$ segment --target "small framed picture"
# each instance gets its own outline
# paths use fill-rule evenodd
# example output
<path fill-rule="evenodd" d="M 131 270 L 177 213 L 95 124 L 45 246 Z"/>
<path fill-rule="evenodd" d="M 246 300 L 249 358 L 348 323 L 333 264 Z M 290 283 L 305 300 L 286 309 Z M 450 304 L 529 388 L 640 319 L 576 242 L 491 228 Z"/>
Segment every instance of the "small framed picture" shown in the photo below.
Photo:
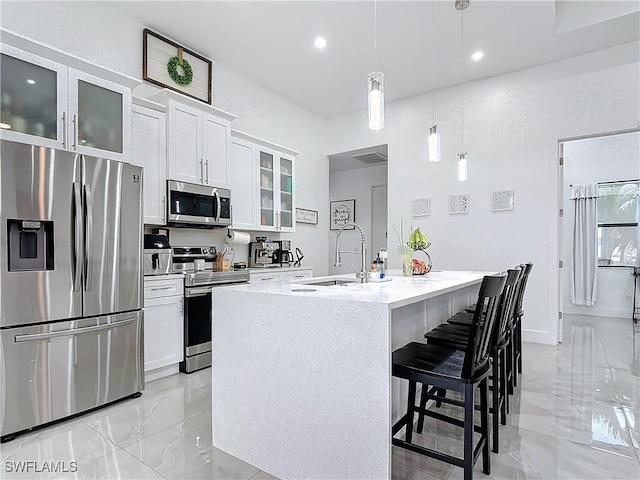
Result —
<path fill-rule="evenodd" d="M 318 225 L 318 211 L 300 208 L 296 208 L 296 223 L 304 223 Z"/>
<path fill-rule="evenodd" d="M 330 230 L 338 230 L 350 223 L 355 222 L 355 199 L 348 200 L 332 201 L 330 203 Z"/>

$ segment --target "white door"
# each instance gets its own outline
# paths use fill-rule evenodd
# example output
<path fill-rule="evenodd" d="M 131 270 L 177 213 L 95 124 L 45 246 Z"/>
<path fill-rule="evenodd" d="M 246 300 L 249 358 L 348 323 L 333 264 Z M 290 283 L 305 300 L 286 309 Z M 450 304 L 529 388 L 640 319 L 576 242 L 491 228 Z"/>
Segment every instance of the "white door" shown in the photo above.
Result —
<path fill-rule="evenodd" d="M 255 227 L 257 222 L 256 207 L 256 193 L 258 189 L 255 180 L 255 169 L 254 148 L 250 143 L 237 139 L 233 139 L 231 143 L 231 149 L 229 159 L 228 183 L 232 196 L 232 203 L 233 209 L 232 214 L 233 226 L 237 228 L 251 228 Z"/>
<path fill-rule="evenodd" d="M 129 163 L 131 148 L 131 89 L 89 74 L 72 69 L 68 69 L 68 91 L 70 118 L 70 132 L 71 150 L 80 153 Z"/>
<path fill-rule="evenodd" d="M 148 371 L 178 363 L 183 360 L 184 353 L 183 346 L 183 329 L 182 296 L 170 296 L 172 297 L 156 298 L 145 300 L 144 313 L 144 348 L 145 371 Z"/>
<path fill-rule="evenodd" d="M 372 227 L 370 253 L 371 256 L 370 261 L 376 258 L 377 252 L 382 248 L 387 248 L 387 185 L 372 186 Z"/>
<path fill-rule="evenodd" d="M 201 153 L 200 114 L 198 110 L 175 102 L 169 102 L 167 138 L 168 146 L 168 163 L 169 179 L 194 183 L 204 183 L 204 164 Z"/>
<path fill-rule="evenodd" d="M 144 224 L 165 225 L 166 199 L 166 130 L 165 113 L 133 104 L 132 111 L 132 163 L 144 168 L 143 178 L 144 194 Z"/>
<path fill-rule="evenodd" d="M 202 114 L 202 155 L 205 170 L 204 177 L 204 183 L 213 186 L 227 186 L 228 174 L 227 160 L 229 136 L 229 125 L 223 121 L 212 115 Z"/>

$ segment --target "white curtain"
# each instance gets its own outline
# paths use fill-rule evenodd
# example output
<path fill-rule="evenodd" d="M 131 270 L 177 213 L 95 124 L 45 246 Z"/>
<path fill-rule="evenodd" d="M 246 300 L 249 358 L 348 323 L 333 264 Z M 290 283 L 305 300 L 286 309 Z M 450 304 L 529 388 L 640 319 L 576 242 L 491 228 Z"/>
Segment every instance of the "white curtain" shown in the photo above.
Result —
<path fill-rule="evenodd" d="M 572 304 L 591 306 L 595 304 L 597 299 L 597 267 L 598 263 L 597 244 L 597 204 L 598 188 L 597 184 L 587 184 L 585 185 L 572 185 L 571 190 L 571 198 L 574 208 L 574 217 L 572 263 L 572 277 L 571 298 Z"/>

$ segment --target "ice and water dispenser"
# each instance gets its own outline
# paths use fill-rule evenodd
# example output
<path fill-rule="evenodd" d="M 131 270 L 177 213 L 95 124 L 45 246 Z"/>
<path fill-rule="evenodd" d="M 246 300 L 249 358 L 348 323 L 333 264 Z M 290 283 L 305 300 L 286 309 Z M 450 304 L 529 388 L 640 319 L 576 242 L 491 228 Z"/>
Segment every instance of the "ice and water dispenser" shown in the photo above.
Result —
<path fill-rule="evenodd" d="M 16 219 L 8 219 L 8 270 L 15 272 L 34 271 L 53 270 L 54 262 L 53 221 L 48 221 Z"/>

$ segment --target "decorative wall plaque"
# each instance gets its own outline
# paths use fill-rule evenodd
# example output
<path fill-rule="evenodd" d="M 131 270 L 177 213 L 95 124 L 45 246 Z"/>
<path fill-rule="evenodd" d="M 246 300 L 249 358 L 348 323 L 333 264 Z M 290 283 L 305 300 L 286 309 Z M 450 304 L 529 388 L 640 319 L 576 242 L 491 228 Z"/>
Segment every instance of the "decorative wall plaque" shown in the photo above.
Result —
<path fill-rule="evenodd" d="M 469 194 L 461 194 L 459 195 L 453 195 L 449 197 L 449 214 L 465 214 L 469 213 Z"/>
<path fill-rule="evenodd" d="M 421 198 L 419 199 L 414 199 L 412 202 L 411 207 L 412 217 L 430 216 L 430 198 Z"/>
<path fill-rule="evenodd" d="M 350 200 L 330 201 L 330 230 L 340 230 L 344 225 L 355 222 L 355 199 Z"/>
<path fill-rule="evenodd" d="M 305 223 L 318 225 L 318 211 L 300 208 L 296 208 L 296 223 Z"/>
<path fill-rule="evenodd" d="M 148 29 L 143 30 L 143 80 L 178 92 L 208 104 L 212 104 L 212 62 L 206 58 Z"/>
<path fill-rule="evenodd" d="M 491 197 L 491 207 L 492 211 L 510 211 L 514 209 L 514 190 L 508 190 L 506 191 L 500 191 L 492 192 Z"/>

